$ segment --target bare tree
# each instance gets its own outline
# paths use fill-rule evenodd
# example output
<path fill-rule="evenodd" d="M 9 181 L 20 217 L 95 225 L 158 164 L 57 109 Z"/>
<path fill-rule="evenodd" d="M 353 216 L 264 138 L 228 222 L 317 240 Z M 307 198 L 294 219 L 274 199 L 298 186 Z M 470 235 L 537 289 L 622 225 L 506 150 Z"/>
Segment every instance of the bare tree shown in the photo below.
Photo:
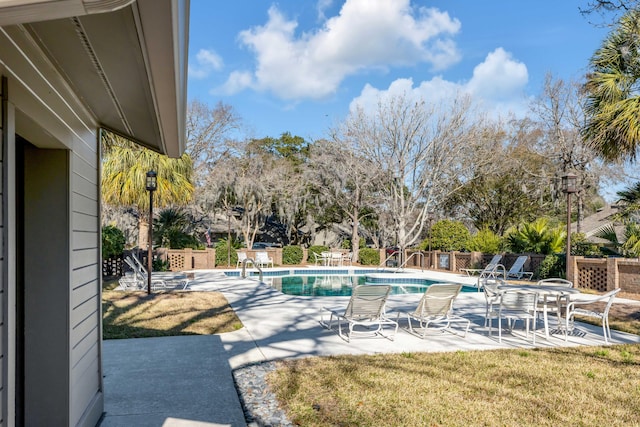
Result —
<path fill-rule="evenodd" d="M 361 221 L 366 217 L 371 215 L 377 201 L 376 194 L 379 187 L 381 174 L 376 166 L 371 160 L 360 154 L 356 146 L 349 146 L 350 140 L 334 133 L 334 141 L 318 140 L 312 147 L 309 174 L 309 178 L 328 204 L 337 205 L 349 220 L 353 258 L 358 259 L 360 236 L 359 232 Z"/>
<path fill-rule="evenodd" d="M 192 100 L 188 106 L 186 128 L 187 142 L 186 151 L 192 158 L 194 165 L 194 174 L 197 182 L 203 180 L 214 167 L 219 160 L 228 154 L 233 144 L 227 144 L 228 140 L 233 137 L 233 133 L 240 130 L 241 121 L 231 106 L 220 102 L 213 108 L 198 100 Z"/>
<path fill-rule="evenodd" d="M 408 95 L 380 100 L 376 110 L 370 114 L 362 108 L 355 108 L 336 133 L 370 161 L 384 177 L 385 183 L 379 187 L 379 209 L 388 211 L 393 222 L 398 246 L 402 251 L 419 240 L 428 221 L 429 213 L 438 207 L 448 195 L 473 176 L 485 165 L 492 161 L 488 142 L 494 140 L 495 135 L 483 116 L 474 111 L 470 97 L 463 95 L 458 96 L 448 103 L 429 104 L 423 100 L 414 101 Z"/>
<path fill-rule="evenodd" d="M 561 79 L 554 79 L 552 75 L 548 74 L 545 80 L 543 91 L 539 97 L 532 103 L 531 110 L 537 116 L 538 122 L 543 130 L 543 134 L 536 148 L 539 154 L 551 159 L 557 165 L 556 180 L 562 175 L 571 172 L 577 174 L 577 186 L 576 201 L 578 218 L 576 231 L 580 232 L 585 210 L 585 200 L 597 192 L 600 178 L 608 176 L 613 170 L 602 162 L 581 135 L 581 129 L 585 124 L 584 105 L 584 97 L 579 85 L 573 82 L 566 82 Z"/>

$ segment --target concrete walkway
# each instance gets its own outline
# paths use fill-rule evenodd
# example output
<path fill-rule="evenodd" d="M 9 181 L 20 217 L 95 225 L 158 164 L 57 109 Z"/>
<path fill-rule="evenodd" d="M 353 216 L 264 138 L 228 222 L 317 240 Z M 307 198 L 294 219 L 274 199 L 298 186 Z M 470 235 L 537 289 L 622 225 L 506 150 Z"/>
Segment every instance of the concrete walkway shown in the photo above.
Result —
<path fill-rule="evenodd" d="M 350 344 L 319 324 L 322 306 L 344 307 L 349 297 L 301 297 L 285 295 L 253 279 L 227 278 L 218 271 L 199 271 L 191 285 L 193 291 L 222 291 L 244 325 L 244 329 L 231 333 L 212 336 L 194 336 L 104 341 L 105 417 L 101 427 L 130 426 L 165 426 L 169 427 L 198 426 L 241 426 L 246 425 L 232 377 L 232 370 L 252 363 L 297 357 L 349 354 L 363 354 L 497 349 L 502 348 L 530 348 L 533 344 L 519 331 L 503 335 L 502 343 L 498 343 L 497 330 L 490 336 L 484 325 L 484 294 L 475 292 L 461 293 L 456 302 L 456 312 L 472 321 L 472 326 L 466 338 L 448 333 L 437 334 L 422 340 L 405 331 L 403 322 L 394 342 L 381 338 L 352 339 Z M 596 326 L 579 324 L 565 343 L 564 335 L 552 333 L 548 339 L 539 330 L 535 347 L 556 347 L 603 344 L 602 329 Z M 421 295 L 391 295 L 387 312 L 407 310 L 415 307 Z M 612 331 L 613 343 L 640 343 L 639 336 Z M 429 275 L 434 278 L 471 284 L 476 279 L 443 273 Z"/>

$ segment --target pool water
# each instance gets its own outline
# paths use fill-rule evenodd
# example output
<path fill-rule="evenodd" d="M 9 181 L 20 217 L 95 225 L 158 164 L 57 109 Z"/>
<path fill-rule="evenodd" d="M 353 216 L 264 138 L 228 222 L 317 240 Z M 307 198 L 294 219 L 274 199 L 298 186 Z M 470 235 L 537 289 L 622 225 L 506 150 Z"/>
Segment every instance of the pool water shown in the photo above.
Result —
<path fill-rule="evenodd" d="M 310 275 L 308 276 L 291 276 L 275 277 L 269 280 L 272 287 L 287 295 L 302 296 L 350 296 L 353 287 L 359 285 L 365 284 L 365 275 Z M 424 280 L 424 284 L 414 284 L 410 285 L 398 284 L 393 284 L 391 294 L 404 294 L 423 293 L 429 285 L 436 282 Z"/>

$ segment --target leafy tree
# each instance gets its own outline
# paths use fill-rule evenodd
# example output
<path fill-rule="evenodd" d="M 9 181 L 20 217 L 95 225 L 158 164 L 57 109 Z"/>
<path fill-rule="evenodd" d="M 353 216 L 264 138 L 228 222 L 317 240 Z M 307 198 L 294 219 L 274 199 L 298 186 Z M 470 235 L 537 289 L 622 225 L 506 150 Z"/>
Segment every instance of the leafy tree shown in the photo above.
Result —
<path fill-rule="evenodd" d="M 640 139 L 640 95 L 637 89 L 640 76 L 640 9 L 633 9 L 621 17 L 617 27 L 605 38 L 602 45 L 594 54 L 590 61 L 590 69 L 585 86 L 588 94 L 586 108 L 587 120 L 583 130 L 584 135 L 601 156 L 608 160 L 625 159 L 635 160 Z"/>
<path fill-rule="evenodd" d="M 566 233 L 561 226 L 557 227 L 550 227 L 548 218 L 541 218 L 529 223 L 523 223 L 509 230 L 506 236 L 506 243 L 509 249 L 515 253 L 525 253 L 527 252 L 541 254 L 551 254 L 563 252 L 566 238 Z"/>
<path fill-rule="evenodd" d="M 122 254 L 125 246 L 125 237 L 123 232 L 115 226 L 109 225 L 102 227 L 102 256 L 104 260 Z"/>
<path fill-rule="evenodd" d="M 470 238 L 467 248 L 471 251 L 476 251 L 489 254 L 498 254 L 502 249 L 503 243 L 503 239 L 498 235 L 488 228 L 483 228 Z"/>
<path fill-rule="evenodd" d="M 640 257 L 640 224 L 631 222 L 626 224 L 624 234 L 624 241 L 620 243 L 617 234 L 613 225 L 609 225 L 598 232 L 595 236 L 608 240 L 617 248 L 618 248 L 625 257 Z"/>
<path fill-rule="evenodd" d="M 149 193 L 146 189 L 146 173 L 151 170 L 157 172 L 157 189 L 154 193 L 154 206 L 163 207 L 175 204 L 185 204 L 191 199 L 194 189 L 191 179 L 192 175 L 192 163 L 190 157 L 185 154 L 176 159 L 165 156 L 139 146 L 118 136 L 104 132 L 105 137 L 102 171 L 102 196 L 104 203 L 114 206 L 131 207 L 135 208 L 139 214 L 139 246 L 145 246 L 147 238 L 147 217 L 143 214 L 149 210 Z"/>
<path fill-rule="evenodd" d="M 193 219 L 181 209 L 173 208 L 168 208 L 163 210 L 159 213 L 158 217 L 154 219 L 154 230 L 153 235 L 155 244 L 172 249 L 180 249 L 187 248 L 198 249 L 204 246 L 193 235 L 191 231 Z"/>
<path fill-rule="evenodd" d="M 466 249 L 471 237 L 470 233 L 463 223 L 459 221 L 447 220 L 440 220 L 434 224 L 431 230 L 431 245 L 432 249 L 446 251 L 461 251 Z"/>

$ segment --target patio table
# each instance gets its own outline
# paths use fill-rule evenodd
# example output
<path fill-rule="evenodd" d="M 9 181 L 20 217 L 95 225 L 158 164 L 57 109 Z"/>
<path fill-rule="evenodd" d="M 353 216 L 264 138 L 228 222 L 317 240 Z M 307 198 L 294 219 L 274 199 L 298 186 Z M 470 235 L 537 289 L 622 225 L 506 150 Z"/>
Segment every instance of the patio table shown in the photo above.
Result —
<path fill-rule="evenodd" d="M 554 285 L 516 284 L 506 284 L 497 286 L 498 291 L 504 291 L 511 290 L 534 293 L 542 297 L 543 305 L 543 319 L 545 331 L 545 337 L 549 339 L 548 316 L 548 297 L 554 297 L 557 307 L 558 322 L 561 326 L 561 321 L 560 306 L 559 302 L 563 298 L 569 299 L 571 295 L 580 294 L 579 290 L 575 288 Z"/>

